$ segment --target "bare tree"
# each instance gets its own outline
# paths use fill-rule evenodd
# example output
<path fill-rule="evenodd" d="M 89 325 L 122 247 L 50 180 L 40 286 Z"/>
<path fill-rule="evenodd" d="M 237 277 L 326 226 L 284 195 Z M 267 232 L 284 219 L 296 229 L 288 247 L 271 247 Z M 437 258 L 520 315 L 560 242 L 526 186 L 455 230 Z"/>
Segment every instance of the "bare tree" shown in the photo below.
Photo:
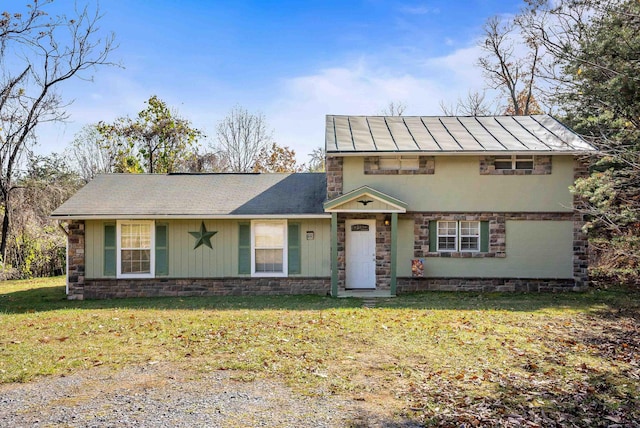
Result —
<path fill-rule="evenodd" d="M 460 115 L 465 116 L 484 116 L 497 114 L 497 109 L 494 103 L 486 100 L 486 93 L 475 91 L 476 92 L 469 91 L 465 99 L 458 98 L 457 102 L 455 106 L 448 106 L 441 101 L 440 104 L 440 108 L 446 116 L 456 116 Z"/>
<path fill-rule="evenodd" d="M 484 43 L 480 46 L 487 54 L 477 60 L 490 86 L 505 93 L 508 99 L 508 105 L 513 107 L 513 115 L 525 115 L 530 114 L 530 110 L 538 104 L 534 102 L 535 83 L 540 65 L 541 46 L 538 39 L 526 31 L 521 25 L 520 18 L 512 21 L 503 21 L 496 16 L 488 20 L 484 27 Z"/>
<path fill-rule="evenodd" d="M 175 172 L 192 173 L 216 173 L 225 172 L 228 168 L 221 157 L 215 153 L 209 152 L 200 153 L 200 152 L 197 146 L 193 153 L 188 156 L 183 157 L 179 159 L 176 165 Z"/>
<path fill-rule="evenodd" d="M 309 155 L 310 159 L 308 167 L 308 172 L 325 172 L 326 168 L 325 162 L 326 160 L 326 152 L 325 148 L 321 147 L 316 147 Z"/>
<path fill-rule="evenodd" d="M 407 107 L 405 103 L 400 101 L 391 101 L 378 113 L 383 116 L 402 116 L 406 110 Z"/>
<path fill-rule="evenodd" d="M 0 16 L 0 195 L 4 210 L 2 229 L 0 237 L 0 256 L 5 260 L 7 241 L 10 229 L 11 193 L 15 186 L 17 166 L 21 158 L 36 141 L 36 131 L 41 123 L 64 120 L 67 116 L 65 109 L 67 105 L 58 91 L 62 83 L 75 77 L 88 78 L 85 73 L 99 66 L 109 64 L 108 57 L 115 47 L 113 33 L 101 39 L 98 24 L 101 16 L 97 10 L 93 13 L 86 7 L 74 11 L 73 17 L 59 16 L 49 16 L 44 9 L 53 1 L 44 0 L 28 5 L 23 12 L 3 12 Z"/>
<path fill-rule="evenodd" d="M 261 114 L 253 114 L 239 106 L 235 106 L 225 118 L 218 123 L 217 132 L 217 145 L 216 150 L 223 159 L 231 172 L 251 172 L 262 150 L 268 148 L 272 141 L 272 133 L 268 131 L 265 117 Z"/>
<path fill-rule="evenodd" d="M 76 134 L 66 151 L 66 157 L 71 160 L 71 165 L 80 176 L 85 183 L 89 182 L 98 174 L 114 172 L 114 157 L 108 148 L 105 139 L 99 131 L 96 124 L 90 124 L 82 127 L 80 131 Z"/>

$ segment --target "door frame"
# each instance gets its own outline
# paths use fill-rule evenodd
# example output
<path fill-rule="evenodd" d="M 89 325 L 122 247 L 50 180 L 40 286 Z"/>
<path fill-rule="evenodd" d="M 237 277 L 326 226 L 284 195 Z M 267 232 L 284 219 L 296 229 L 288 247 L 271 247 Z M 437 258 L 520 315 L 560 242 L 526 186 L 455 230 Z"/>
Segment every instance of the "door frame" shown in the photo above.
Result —
<path fill-rule="evenodd" d="M 356 290 L 360 289 L 365 290 L 374 290 L 377 288 L 376 267 L 377 263 L 376 260 L 377 256 L 376 235 L 376 219 L 346 219 L 345 222 L 345 289 L 349 289 Z M 349 247 L 350 249 L 351 232 L 352 234 L 351 227 L 354 224 L 365 224 L 369 225 L 370 246 L 372 246 L 373 254 L 373 259 L 371 260 L 372 278 L 372 282 L 371 287 L 366 286 L 364 287 L 353 287 L 349 284 L 350 252 Z"/>

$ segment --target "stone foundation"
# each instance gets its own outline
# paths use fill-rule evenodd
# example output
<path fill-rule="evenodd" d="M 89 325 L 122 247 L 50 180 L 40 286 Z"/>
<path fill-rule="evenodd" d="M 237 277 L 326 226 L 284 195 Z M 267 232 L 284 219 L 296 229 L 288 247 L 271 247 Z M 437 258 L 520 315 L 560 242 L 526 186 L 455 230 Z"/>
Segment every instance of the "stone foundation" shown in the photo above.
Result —
<path fill-rule="evenodd" d="M 576 284 L 573 278 L 563 279 L 536 279 L 486 278 L 397 278 L 397 294 L 425 291 L 464 291 L 487 292 L 560 292 L 573 291 Z"/>
<path fill-rule="evenodd" d="M 84 299 L 126 298 L 134 297 L 205 296 L 252 295 L 282 295 L 303 294 L 330 295 L 331 281 L 330 277 L 304 278 L 287 277 L 289 278 L 216 278 L 168 279 L 164 278 L 146 279 L 85 279 L 83 290 Z"/>

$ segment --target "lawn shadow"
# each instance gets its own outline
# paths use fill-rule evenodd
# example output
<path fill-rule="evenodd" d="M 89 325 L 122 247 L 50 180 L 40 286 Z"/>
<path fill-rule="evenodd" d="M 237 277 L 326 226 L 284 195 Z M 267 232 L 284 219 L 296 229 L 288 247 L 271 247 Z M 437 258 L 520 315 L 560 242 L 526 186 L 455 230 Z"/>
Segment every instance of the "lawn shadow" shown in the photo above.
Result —
<path fill-rule="evenodd" d="M 22 313 L 74 309 L 104 309 L 117 308 L 179 310 L 198 310 L 207 309 L 230 310 L 319 310 L 363 307 L 363 300 L 359 298 L 332 298 L 327 296 L 309 295 L 247 296 L 235 296 L 151 297 L 72 301 L 66 299 L 65 286 L 44 286 L 3 293 L 0 293 L 0 313 Z M 377 298 L 372 306 L 377 309 L 475 310 L 535 311 L 547 308 L 556 309 L 582 310 L 614 311 L 624 310 L 625 303 L 636 300 L 627 293 L 600 291 L 591 291 L 582 293 L 487 293 L 465 292 L 427 292 L 401 295 L 393 298 Z"/>

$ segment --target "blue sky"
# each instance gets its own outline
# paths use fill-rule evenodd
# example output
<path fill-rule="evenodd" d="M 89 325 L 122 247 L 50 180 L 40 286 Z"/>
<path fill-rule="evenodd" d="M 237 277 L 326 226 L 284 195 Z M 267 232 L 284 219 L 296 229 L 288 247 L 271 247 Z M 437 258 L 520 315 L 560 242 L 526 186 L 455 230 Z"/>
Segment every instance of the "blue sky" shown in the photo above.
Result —
<path fill-rule="evenodd" d="M 47 127 L 41 130 L 39 153 L 62 152 L 83 124 L 137 114 L 151 95 L 157 95 L 215 141 L 215 125 L 236 105 L 264 114 L 277 144 L 293 148 L 302 162 L 313 148 L 324 145 L 324 115 L 329 114 L 378 114 L 390 101 L 403 102 L 407 107 L 405 114 L 441 115 L 440 102 L 451 104 L 471 90 L 483 89 L 482 73 L 474 64 L 480 52 L 477 45 L 484 23 L 489 16 L 515 14 L 524 2 L 513 0 L 409 1 L 397 0 L 205 1 L 185 0 L 179 1 L 104 0 L 100 3 L 102 32 L 114 31 L 119 46 L 111 58 L 125 67 L 100 68 L 93 75 L 93 82 L 75 80 L 62 87 L 63 97 L 75 100 L 68 110 L 70 122 Z M 73 0 L 57 0 L 50 13 L 72 13 Z"/>

